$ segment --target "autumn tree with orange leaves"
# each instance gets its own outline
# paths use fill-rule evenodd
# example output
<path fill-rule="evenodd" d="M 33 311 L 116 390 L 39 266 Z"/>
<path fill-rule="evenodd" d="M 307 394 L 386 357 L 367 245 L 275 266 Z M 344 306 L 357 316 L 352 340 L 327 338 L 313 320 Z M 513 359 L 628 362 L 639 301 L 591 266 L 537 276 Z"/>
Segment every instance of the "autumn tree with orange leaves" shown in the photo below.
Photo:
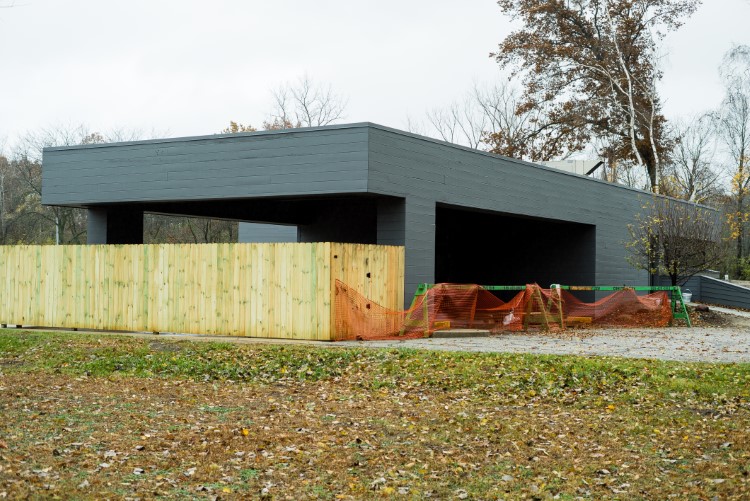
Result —
<path fill-rule="evenodd" d="M 498 4 L 504 13 L 522 26 L 504 39 L 493 55 L 502 68 L 509 69 L 523 81 L 524 93 L 516 111 L 519 115 L 535 109 L 543 112 L 530 126 L 527 136 L 545 149 L 531 155 L 542 160 L 581 150 L 595 137 L 609 137 L 608 157 L 617 162 L 630 162 L 648 174 L 651 190 L 658 191 L 658 177 L 673 144 L 668 135 L 656 84 L 662 75 L 658 65 L 659 43 L 667 33 L 676 29 L 696 10 L 700 0 L 499 0 Z M 494 152 L 518 157 L 518 146 L 500 132 L 488 137 Z"/>

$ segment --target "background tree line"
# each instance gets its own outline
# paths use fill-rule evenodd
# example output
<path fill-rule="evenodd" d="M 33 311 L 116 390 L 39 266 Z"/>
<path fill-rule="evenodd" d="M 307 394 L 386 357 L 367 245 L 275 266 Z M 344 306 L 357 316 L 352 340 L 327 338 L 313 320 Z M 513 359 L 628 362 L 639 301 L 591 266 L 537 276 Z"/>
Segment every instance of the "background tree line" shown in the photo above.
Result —
<path fill-rule="evenodd" d="M 91 132 L 84 126 L 70 127 L 57 127 L 29 133 L 20 139 L 10 154 L 0 155 L 0 244 L 81 244 L 86 242 L 86 210 L 73 208 L 41 205 L 42 175 L 42 151 L 44 147 L 80 145 L 133 140 L 143 138 L 144 134 L 138 131 L 115 130 L 107 133 Z M 237 222 L 147 214 L 144 217 L 144 243 L 167 242 L 171 243 L 186 242 L 200 243 L 237 241 Z"/>

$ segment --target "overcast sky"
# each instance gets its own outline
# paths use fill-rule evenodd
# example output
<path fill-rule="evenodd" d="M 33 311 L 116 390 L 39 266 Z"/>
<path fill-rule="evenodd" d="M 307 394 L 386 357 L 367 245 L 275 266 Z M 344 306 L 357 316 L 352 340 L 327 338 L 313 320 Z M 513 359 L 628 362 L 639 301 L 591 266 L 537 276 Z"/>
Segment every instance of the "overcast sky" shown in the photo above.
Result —
<path fill-rule="evenodd" d="M 169 136 L 211 134 L 223 129 L 230 119 L 259 126 L 270 108 L 270 89 L 306 73 L 318 81 L 327 82 L 348 98 L 346 122 L 369 121 L 405 129 L 407 116 L 420 119 L 428 109 L 449 104 L 477 82 L 487 82 L 501 77 L 489 54 L 512 28 L 493 0 L 223 0 L 15 0 L 0 0 L 0 5 L 15 4 L 0 10 L 0 143 L 10 144 L 22 133 L 52 126 L 86 124 L 90 129 L 103 131 L 114 128 L 154 130 Z M 750 0 L 707 0 L 685 26 L 666 41 L 667 60 L 661 90 L 668 118 L 695 113 L 717 106 L 722 92 L 717 72 L 721 57 L 733 44 L 749 43 Z"/>

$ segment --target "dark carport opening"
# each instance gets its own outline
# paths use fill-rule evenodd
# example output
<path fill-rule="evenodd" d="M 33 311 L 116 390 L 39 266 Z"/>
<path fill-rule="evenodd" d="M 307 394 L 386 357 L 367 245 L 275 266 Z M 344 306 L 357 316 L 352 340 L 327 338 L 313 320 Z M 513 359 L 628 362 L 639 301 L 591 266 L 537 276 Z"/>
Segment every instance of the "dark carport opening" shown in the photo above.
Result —
<path fill-rule="evenodd" d="M 103 205 L 89 208 L 108 214 L 105 218 L 107 243 L 142 243 L 144 214 L 169 217 L 202 218 L 238 222 L 248 222 L 279 225 L 296 228 L 294 240 L 301 242 L 335 242 L 377 244 L 378 197 L 367 195 L 356 195 L 277 197 L 237 199 L 202 200 L 187 202 L 157 202 Z M 285 235 L 286 242 L 291 240 Z"/>
<path fill-rule="evenodd" d="M 521 285 L 536 283 L 545 288 L 554 283 L 569 285 L 595 285 L 595 226 L 556 220 L 529 217 L 513 214 L 483 211 L 439 204 L 436 209 L 436 239 L 435 278 L 437 283 L 470 283 L 484 285 Z M 513 293 L 499 293 L 499 297 L 507 301 Z M 593 298 L 581 297 L 585 301 Z"/>

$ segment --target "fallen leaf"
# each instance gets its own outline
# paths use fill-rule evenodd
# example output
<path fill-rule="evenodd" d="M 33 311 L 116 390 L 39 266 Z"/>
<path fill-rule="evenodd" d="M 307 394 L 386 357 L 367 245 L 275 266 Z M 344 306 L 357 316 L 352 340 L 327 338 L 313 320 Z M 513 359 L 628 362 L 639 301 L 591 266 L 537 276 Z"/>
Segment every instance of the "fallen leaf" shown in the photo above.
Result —
<path fill-rule="evenodd" d="M 384 477 L 380 477 L 371 482 L 369 486 L 370 490 L 378 490 L 382 488 L 386 483 L 386 479 Z"/>

